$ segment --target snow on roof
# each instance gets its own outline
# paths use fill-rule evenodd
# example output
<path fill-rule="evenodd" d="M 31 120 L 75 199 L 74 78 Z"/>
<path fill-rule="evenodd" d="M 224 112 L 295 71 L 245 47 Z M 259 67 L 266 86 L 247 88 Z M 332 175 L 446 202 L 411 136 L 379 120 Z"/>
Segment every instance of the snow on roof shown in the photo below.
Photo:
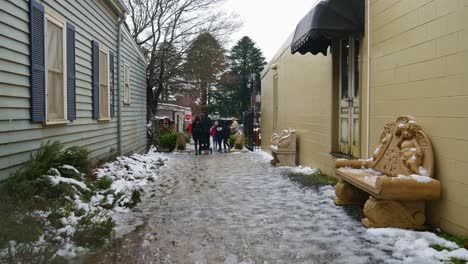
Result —
<path fill-rule="evenodd" d="M 159 105 L 160 109 L 169 110 L 173 109 L 176 110 L 180 110 L 191 111 L 191 108 L 189 107 L 185 107 L 174 104 L 164 103 L 159 103 Z"/>

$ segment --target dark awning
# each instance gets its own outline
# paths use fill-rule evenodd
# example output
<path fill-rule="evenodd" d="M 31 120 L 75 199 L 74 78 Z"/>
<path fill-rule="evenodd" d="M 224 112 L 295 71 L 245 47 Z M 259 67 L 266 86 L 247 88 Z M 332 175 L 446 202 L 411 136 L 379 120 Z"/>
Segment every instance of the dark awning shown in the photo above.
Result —
<path fill-rule="evenodd" d="M 363 35 L 364 29 L 364 0 L 319 0 L 315 7 L 300 21 L 296 28 L 291 48 L 293 54 L 297 52 L 303 54 L 310 52 L 315 55 L 320 52 L 327 56 L 327 50 L 330 45 L 333 38 L 342 38 L 350 36 L 359 36 Z"/>

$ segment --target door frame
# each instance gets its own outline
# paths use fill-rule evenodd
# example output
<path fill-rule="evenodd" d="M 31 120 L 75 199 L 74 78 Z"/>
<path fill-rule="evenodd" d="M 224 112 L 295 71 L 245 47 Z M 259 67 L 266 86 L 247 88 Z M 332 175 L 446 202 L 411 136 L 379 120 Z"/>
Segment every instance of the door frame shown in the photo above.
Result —
<path fill-rule="evenodd" d="M 360 66 L 361 60 L 359 62 L 357 76 L 356 75 L 356 39 L 358 44 L 359 54 L 361 49 L 361 39 L 352 37 L 348 37 L 347 39 L 339 39 L 339 54 L 338 67 L 339 77 L 337 98 L 338 110 L 338 124 L 337 126 L 338 130 L 337 137 L 339 154 L 352 158 L 360 156 L 360 108 L 361 103 L 360 101 L 361 97 L 360 76 L 361 75 Z M 342 98 L 342 92 L 343 70 L 342 63 L 343 59 L 342 42 L 346 40 L 348 41 L 348 76 L 347 80 L 348 84 L 348 97 L 345 99 Z M 348 141 L 347 145 L 343 144 L 342 143 L 342 105 L 347 103 L 348 113 L 348 128 L 347 135 Z M 356 95 L 356 78 L 358 78 L 357 87 L 358 90 Z M 361 56 L 359 56 L 359 60 L 360 60 Z"/>

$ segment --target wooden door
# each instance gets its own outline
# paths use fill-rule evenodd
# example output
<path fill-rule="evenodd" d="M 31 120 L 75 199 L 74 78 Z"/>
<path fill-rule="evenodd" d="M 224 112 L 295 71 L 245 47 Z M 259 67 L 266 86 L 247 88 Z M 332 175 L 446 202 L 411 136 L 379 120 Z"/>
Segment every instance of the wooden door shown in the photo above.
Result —
<path fill-rule="evenodd" d="M 348 39 L 340 40 L 340 83 L 339 106 L 339 151 L 345 155 L 357 157 L 360 155 L 359 151 L 360 117 L 359 74 L 360 63 L 359 48 L 360 43 L 358 39 L 350 38 Z"/>

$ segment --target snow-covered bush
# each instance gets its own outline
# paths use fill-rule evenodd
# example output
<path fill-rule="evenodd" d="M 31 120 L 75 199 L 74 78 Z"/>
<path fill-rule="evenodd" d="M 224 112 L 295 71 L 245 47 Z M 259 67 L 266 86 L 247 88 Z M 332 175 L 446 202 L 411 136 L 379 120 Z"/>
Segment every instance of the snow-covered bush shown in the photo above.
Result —
<path fill-rule="evenodd" d="M 148 159 L 143 155 L 135 155 L 131 157 L 119 157 L 117 161 L 105 164 L 102 168 L 90 172 L 90 163 L 87 150 L 79 147 L 71 147 L 64 150 L 62 145 L 57 142 L 52 143 L 48 142 L 40 147 L 23 167 L 12 175 L 6 182 L 0 184 L 0 264 L 12 260 L 21 260 L 16 262 L 28 262 L 27 259 L 42 259 L 53 260 L 68 259 L 101 245 L 112 236 L 115 225 L 112 210 L 122 211 L 135 206 L 140 200 L 140 192 L 142 184 L 154 177 L 154 170 L 164 162 L 153 157 Z"/>

